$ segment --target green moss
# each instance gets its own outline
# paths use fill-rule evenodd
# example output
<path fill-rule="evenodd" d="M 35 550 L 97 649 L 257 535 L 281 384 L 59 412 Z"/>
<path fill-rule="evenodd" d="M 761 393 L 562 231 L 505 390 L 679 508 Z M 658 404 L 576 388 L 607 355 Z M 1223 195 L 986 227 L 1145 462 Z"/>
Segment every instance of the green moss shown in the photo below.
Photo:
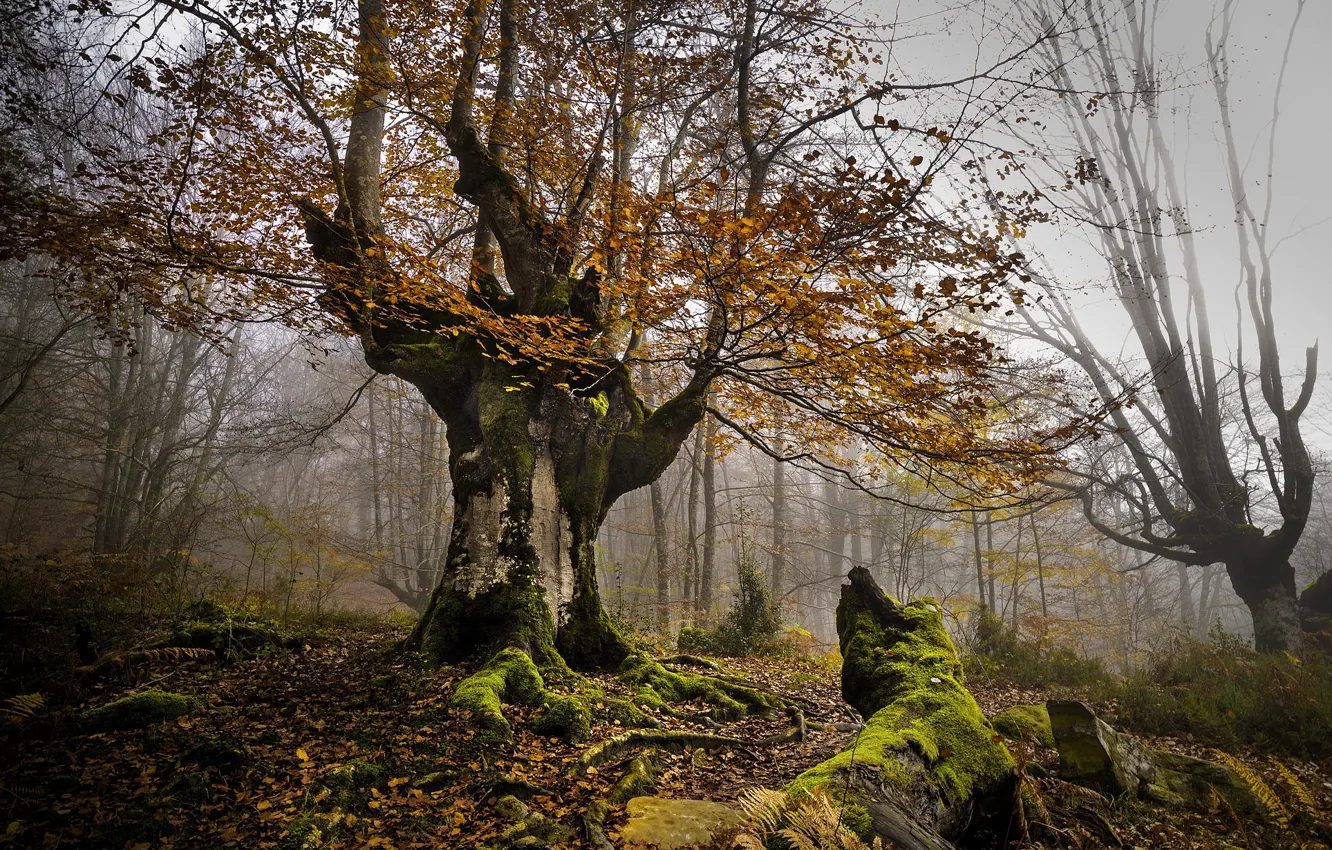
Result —
<path fill-rule="evenodd" d="M 880 772 L 882 781 L 902 785 L 913 775 L 923 772 L 926 783 L 952 800 L 965 800 L 1012 772 L 1015 765 L 1007 749 L 993 740 L 995 732 L 962 682 L 961 668 L 954 646 L 944 627 L 941 608 L 935 600 L 922 599 L 903 607 L 900 625 L 885 625 L 846 593 L 837 611 L 843 656 L 843 691 L 848 701 L 869 719 L 852 746 L 798 777 L 789 789 L 796 793 L 832 783 L 854 766 L 867 766 Z"/>
<path fill-rule="evenodd" d="M 643 686 L 634 691 L 633 703 L 637 706 L 657 711 L 669 711 L 669 705 L 655 689 L 650 686 Z"/>
<path fill-rule="evenodd" d="M 869 812 L 864 806 L 853 804 L 842 809 L 841 818 L 843 824 L 865 842 L 871 842 L 875 836 L 873 820 Z"/>
<path fill-rule="evenodd" d="M 751 714 L 764 714 L 780 706 L 780 700 L 750 688 L 706 676 L 668 671 L 660 663 L 637 653 L 625 659 L 620 670 L 620 679 L 636 689 L 635 703 L 654 708 L 664 708 L 666 703 L 680 702 L 698 699 L 718 708 L 725 717 L 733 719 Z"/>
<path fill-rule="evenodd" d="M 1012 741 L 1030 740 L 1052 749 L 1055 745 L 1048 711 L 1044 703 L 1036 705 L 1020 705 L 1014 706 L 992 719 L 991 723 L 996 730 Z"/>
<path fill-rule="evenodd" d="M 323 846 L 332 837 L 332 833 L 336 826 L 336 822 L 326 816 L 308 813 L 296 817 L 289 825 L 277 845 L 278 850 L 308 850 Z"/>
<path fill-rule="evenodd" d="M 515 574 L 507 581 L 497 583 L 473 597 L 445 583 L 437 589 L 430 609 L 419 625 L 415 638 L 429 659 L 436 663 L 456 663 L 497 647 L 515 643 L 525 644 L 536 663 L 549 666 L 563 666 L 564 662 L 555 647 L 554 624 L 542 590 L 522 574 Z"/>
<path fill-rule="evenodd" d="M 648 717 L 630 700 L 617 697 L 610 697 L 601 702 L 604 708 L 597 711 L 609 721 L 627 728 L 637 728 L 649 725 Z"/>
<path fill-rule="evenodd" d="M 385 766 L 359 759 L 355 759 L 332 770 L 324 776 L 323 781 L 329 788 L 336 790 L 351 790 L 365 788 L 380 784 L 388 777 L 388 771 Z"/>
<path fill-rule="evenodd" d="M 569 743 L 578 743 L 587 740 L 591 729 L 591 713 L 585 700 L 579 697 L 552 694 L 548 696 L 542 709 L 531 719 L 530 727 L 539 734 L 560 737 Z"/>
<path fill-rule="evenodd" d="M 857 605 L 838 604 L 837 623 L 843 660 L 842 689 L 844 698 L 867 718 L 900 696 L 901 692 L 933 677 L 950 680 L 960 687 L 964 680 L 962 667 L 955 647 L 943 624 L 942 609 L 935 600 L 926 598 L 914 602 L 902 608 L 902 623 L 897 627 L 882 625 L 871 612 Z"/>
<path fill-rule="evenodd" d="M 510 506 L 525 507 L 522 502 L 530 497 L 529 485 L 535 466 L 536 445 L 527 427 L 533 418 L 536 393 L 532 392 L 529 376 L 513 374 L 511 368 L 489 361 L 484 376 L 476 385 L 479 425 L 486 449 L 503 478 Z"/>
<path fill-rule="evenodd" d="M 609 399 L 604 391 L 588 398 L 588 402 L 596 413 L 598 417 L 605 417 L 609 411 Z"/>
<path fill-rule="evenodd" d="M 579 568 L 588 572 L 579 582 L 586 587 L 590 581 L 590 589 L 576 595 L 569 605 L 569 617 L 560 631 L 556 643 L 560 655 L 568 664 L 581 669 L 613 668 L 628 655 L 629 648 L 612 623 L 595 592 L 595 561 L 590 542 L 583 552 Z"/>
<path fill-rule="evenodd" d="M 81 725 L 94 731 L 112 731 L 142 728 L 171 720 L 191 712 L 201 705 L 200 701 L 193 697 L 152 689 L 129 695 L 106 705 L 84 711 L 79 718 Z"/>
<path fill-rule="evenodd" d="M 512 730 L 502 711 L 502 703 L 526 705 L 538 705 L 546 693 L 540 673 L 528 653 L 509 647 L 495 656 L 480 670 L 456 685 L 450 704 L 455 710 L 468 712 L 474 724 L 507 740 Z"/>

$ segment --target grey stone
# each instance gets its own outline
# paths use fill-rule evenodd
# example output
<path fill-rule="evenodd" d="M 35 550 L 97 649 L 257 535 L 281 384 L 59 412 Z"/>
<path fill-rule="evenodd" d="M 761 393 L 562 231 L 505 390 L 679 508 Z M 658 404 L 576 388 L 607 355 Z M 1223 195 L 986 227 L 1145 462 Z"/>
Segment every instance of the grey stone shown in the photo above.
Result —
<path fill-rule="evenodd" d="M 1221 764 L 1148 747 L 1129 735 L 1115 730 L 1095 715 L 1087 705 L 1077 701 L 1050 700 L 1047 704 L 1053 737 L 1060 756 L 1060 773 L 1062 778 L 1111 796 L 1129 796 L 1163 805 L 1207 809 L 1213 805 L 1213 792 L 1221 794 L 1235 811 L 1242 814 L 1261 814 L 1266 808 L 1233 771 Z"/>

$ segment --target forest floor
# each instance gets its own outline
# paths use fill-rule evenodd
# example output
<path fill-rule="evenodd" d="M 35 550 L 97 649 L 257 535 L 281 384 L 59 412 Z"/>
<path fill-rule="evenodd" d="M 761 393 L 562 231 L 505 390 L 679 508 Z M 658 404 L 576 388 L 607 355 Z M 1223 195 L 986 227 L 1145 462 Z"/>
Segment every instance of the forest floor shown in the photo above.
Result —
<path fill-rule="evenodd" d="M 535 812 L 575 827 L 591 803 L 604 797 L 624 766 L 615 762 L 579 779 L 569 769 L 585 747 L 534 735 L 521 722 L 533 709 L 507 707 L 516 729 L 513 743 L 502 747 L 483 740 L 447 706 L 453 685 L 471 670 L 461 667 L 431 668 L 394 648 L 404 632 L 386 627 L 343 630 L 305 647 L 226 664 L 203 660 L 151 664 L 81 686 L 78 698 L 87 705 L 103 704 L 129 691 L 151 687 L 200 697 L 203 709 L 146 730 L 86 734 L 53 711 L 3 740 L 0 787 L 4 808 L 2 844 L 19 847 L 172 848 L 466 848 L 488 844 L 511 825 L 493 804 L 503 794 L 518 793 Z M 1332 766 L 1284 760 L 1316 798 L 1288 823 L 1245 823 L 1226 811 L 1186 812 L 1107 801 L 1050 778 L 1038 780 L 1049 812 L 1026 814 L 1032 828 L 1027 848 L 1321 848 L 1315 821 L 1329 822 Z M 661 753 L 658 795 L 730 801 L 752 786 L 776 788 L 846 746 L 855 732 L 811 731 L 807 740 L 754 751 Z M 726 670 L 803 701 L 807 718 L 832 723 L 857 719 L 840 697 L 837 671 L 813 662 L 750 659 L 725 661 Z M 754 741 L 787 730 L 786 717 L 747 718 L 718 727 L 687 719 L 691 706 L 675 706 L 686 718 L 661 716 L 662 729 L 690 729 Z M 969 683 L 987 715 L 1048 696 L 988 681 Z M 1013 748 L 1020 762 L 1057 771 L 1057 753 L 1020 743 Z M 1238 752 L 1234 755 L 1275 784 L 1272 762 L 1257 752 Z M 1207 749 L 1189 741 L 1150 740 L 1155 745 L 1206 757 Z M 623 731 L 594 717 L 593 742 Z M 607 830 L 613 840 L 625 815 L 614 809 Z M 610 695 L 622 690 L 609 675 L 602 683 Z"/>

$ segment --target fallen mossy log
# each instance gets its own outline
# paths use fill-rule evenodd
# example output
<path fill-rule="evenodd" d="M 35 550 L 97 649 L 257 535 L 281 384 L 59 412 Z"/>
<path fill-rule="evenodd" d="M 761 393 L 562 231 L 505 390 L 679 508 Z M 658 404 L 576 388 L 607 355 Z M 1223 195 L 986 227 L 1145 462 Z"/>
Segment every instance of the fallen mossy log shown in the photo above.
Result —
<path fill-rule="evenodd" d="M 844 822 L 866 839 L 878 836 L 897 850 L 946 850 L 964 839 L 968 848 L 1000 848 L 1012 815 L 1016 783 L 1014 760 L 963 684 L 962 669 L 954 646 L 945 629 L 940 606 L 927 598 L 903 606 L 886 596 L 864 567 L 852 568 L 836 612 L 843 661 L 842 686 L 844 698 L 868 720 L 847 749 L 801 775 L 787 789 L 792 796 L 822 788 L 844 805 Z"/>

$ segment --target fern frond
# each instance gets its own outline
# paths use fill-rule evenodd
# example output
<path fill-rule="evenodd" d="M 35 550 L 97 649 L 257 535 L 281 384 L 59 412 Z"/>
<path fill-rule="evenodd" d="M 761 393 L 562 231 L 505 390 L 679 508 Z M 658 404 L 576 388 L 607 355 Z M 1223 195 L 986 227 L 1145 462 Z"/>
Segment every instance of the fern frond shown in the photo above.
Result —
<path fill-rule="evenodd" d="M 788 825 L 779 834 L 788 840 L 796 850 L 869 850 L 865 843 L 841 821 L 842 806 L 834 801 L 823 789 L 818 789 L 802 799 L 795 806 L 787 809 L 786 816 Z"/>
<path fill-rule="evenodd" d="M 1246 786 L 1268 810 L 1270 818 L 1282 829 L 1288 828 L 1290 821 L 1290 814 L 1279 797 L 1267 783 L 1255 772 L 1234 756 L 1219 750 L 1213 750 L 1214 754 L 1241 779 Z"/>
<path fill-rule="evenodd" d="M 1095 790 L 1059 779 L 1053 779 L 1052 781 L 1058 789 L 1062 791 L 1072 798 L 1085 802 L 1097 804 L 1105 804 L 1109 802 L 1105 796 Z"/>
<path fill-rule="evenodd" d="M 44 698 L 38 693 L 34 693 L 8 698 L 0 709 L 0 717 L 10 724 L 17 726 L 22 725 L 32 719 L 45 705 Z"/>
<path fill-rule="evenodd" d="M 177 662 L 188 660 L 197 660 L 209 658 L 216 654 L 212 649 L 188 647 L 162 647 L 153 649 L 144 650 L 138 653 L 132 653 L 129 660 L 154 663 L 165 661 Z"/>
<path fill-rule="evenodd" d="M 782 819 L 787 803 L 787 796 L 786 792 L 762 788 L 751 788 L 742 793 L 738 801 L 747 823 L 761 839 L 776 832 L 780 828 Z"/>
<path fill-rule="evenodd" d="M 1317 818 L 1320 807 L 1312 792 L 1308 787 L 1297 775 L 1278 760 L 1273 758 L 1270 760 L 1282 780 L 1291 790 L 1306 816 Z"/>

